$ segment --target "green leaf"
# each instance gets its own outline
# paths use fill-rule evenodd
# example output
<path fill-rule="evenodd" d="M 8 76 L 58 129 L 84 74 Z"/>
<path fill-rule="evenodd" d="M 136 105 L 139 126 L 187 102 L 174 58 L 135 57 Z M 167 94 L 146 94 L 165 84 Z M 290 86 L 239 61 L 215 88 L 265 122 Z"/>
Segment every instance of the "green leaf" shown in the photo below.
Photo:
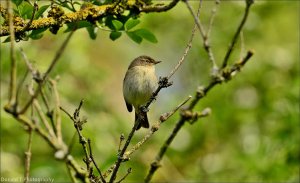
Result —
<path fill-rule="evenodd" d="M 4 24 L 5 20 L 0 14 L 0 25 Z"/>
<path fill-rule="evenodd" d="M 2 42 L 5 43 L 12 41 L 11 40 L 10 36 L 9 36 Z"/>
<path fill-rule="evenodd" d="M 114 41 L 119 38 L 122 34 L 122 32 L 121 32 L 114 31 L 110 33 L 110 39 Z"/>
<path fill-rule="evenodd" d="M 80 22 L 76 22 L 67 24 L 67 26 L 68 28 L 63 32 L 67 33 L 65 32 L 70 32 L 70 31 L 74 30 L 75 26 L 77 29 L 88 27 L 93 25 L 89 22 L 85 21 L 78 21 Z"/>
<path fill-rule="evenodd" d="M 143 38 L 135 33 L 136 32 L 126 32 L 127 35 L 135 42 L 139 44 L 142 42 Z"/>
<path fill-rule="evenodd" d="M 42 15 L 47 9 L 50 5 L 43 5 L 45 6 L 41 6 L 36 13 L 34 19 L 37 19 L 42 16 Z"/>
<path fill-rule="evenodd" d="M 17 6 L 18 6 L 24 1 L 22 0 L 12 0 L 13 3 Z"/>
<path fill-rule="evenodd" d="M 137 29 L 139 30 L 135 30 L 134 33 L 143 38 L 153 43 L 157 43 L 158 41 L 154 34 L 149 31 L 146 29 Z"/>
<path fill-rule="evenodd" d="M 37 40 L 43 37 L 43 34 L 33 34 L 35 35 L 30 35 L 30 38 L 34 40 Z"/>
<path fill-rule="evenodd" d="M 22 2 L 18 7 L 18 11 L 20 16 L 24 19 L 31 19 L 34 8 L 34 7 L 27 2 Z"/>
<path fill-rule="evenodd" d="M 128 30 L 132 29 L 134 27 L 140 23 L 140 20 L 136 19 L 133 19 L 131 18 L 127 20 L 125 24 L 125 29 Z"/>
<path fill-rule="evenodd" d="M 33 30 L 29 36 L 31 39 L 36 40 L 42 38 L 43 34 L 42 33 L 47 30 L 47 28 L 43 28 L 41 29 Z"/>
<path fill-rule="evenodd" d="M 123 27 L 123 23 L 117 20 L 112 20 L 112 23 L 115 29 L 115 30 L 119 30 Z"/>
<path fill-rule="evenodd" d="M 86 27 L 87 30 L 91 39 L 95 40 L 97 36 L 97 28 L 92 25 L 93 26 Z"/>

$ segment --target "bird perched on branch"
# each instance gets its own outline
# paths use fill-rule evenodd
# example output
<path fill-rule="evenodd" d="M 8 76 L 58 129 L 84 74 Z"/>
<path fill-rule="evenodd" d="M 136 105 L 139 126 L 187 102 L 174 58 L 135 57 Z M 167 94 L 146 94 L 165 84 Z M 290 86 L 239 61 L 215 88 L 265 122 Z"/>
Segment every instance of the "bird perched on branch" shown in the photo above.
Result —
<path fill-rule="evenodd" d="M 149 128 L 149 124 L 147 116 L 147 112 L 145 110 L 141 110 L 141 107 L 144 106 L 151 97 L 154 91 L 158 86 L 157 78 L 155 72 L 155 65 L 162 61 L 157 61 L 152 58 L 148 56 L 139 56 L 132 61 L 129 66 L 123 81 L 123 94 L 128 111 L 131 112 L 134 106 L 135 112 L 135 124 L 137 125 L 136 130 L 140 129 L 142 127 Z"/>

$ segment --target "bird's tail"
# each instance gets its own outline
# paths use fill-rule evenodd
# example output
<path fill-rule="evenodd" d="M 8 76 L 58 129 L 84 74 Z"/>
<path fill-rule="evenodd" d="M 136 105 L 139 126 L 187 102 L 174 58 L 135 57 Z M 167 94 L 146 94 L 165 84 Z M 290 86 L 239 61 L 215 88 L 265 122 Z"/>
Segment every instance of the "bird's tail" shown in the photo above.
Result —
<path fill-rule="evenodd" d="M 149 128 L 149 124 L 147 116 L 147 113 L 145 112 L 140 111 L 138 112 L 139 113 L 135 112 L 135 123 L 138 123 L 139 121 L 139 124 L 136 129 L 137 130 L 138 130 L 142 127 L 147 128 Z"/>

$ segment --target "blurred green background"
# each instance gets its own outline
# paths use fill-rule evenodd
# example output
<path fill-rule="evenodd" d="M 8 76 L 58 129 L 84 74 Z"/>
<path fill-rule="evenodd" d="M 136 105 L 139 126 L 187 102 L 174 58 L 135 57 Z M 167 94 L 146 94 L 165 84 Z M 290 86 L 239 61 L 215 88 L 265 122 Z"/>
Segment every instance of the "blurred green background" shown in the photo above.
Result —
<path fill-rule="evenodd" d="M 162 166 L 153 177 L 154 182 L 299 182 L 299 145 L 300 141 L 299 128 L 299 1 L 256 1 L 252 9 L 243 32 L 245 47 L 243 54 L 249 49 L 255 49 L 255 55 L 232 81 L 216 86 L 197 106 L 196 110 L 200 111 L 206 107 L 212 108 L 212 115 L 199 121 L 193 125 L 186 124 L 177 136 L 162 161 Z M 120 133 L 128 134 L 133 123 L 133 113 L 127 113 L 122 94 L 122 81 L 130 61 L 139 55 L 146 54 L 163 61 L 157 68 L 157 75 L 166 76 L 181 57 L 190 35 L 193 24 L 193 20 L 185 5 L 181 2 L 173 9 L 164 13 L 144 14 L 141 19 L 142 23 L 139 27 L 151 30 L 160 41 L 156 44 L 144 41 L 139 45 L 130 40 L 125 34 L 118 40 L 112 42 L 109 38 L 109 32 L 99 30 L 97 40 L 90 40 L 85 30 L 77 31 L 51 75 L 51 78 L 60 77 L 58 85 L 62 106 L 72 113 L 81 99 L 85 100 L 82 113 L 89 119 L 83 130 L 85 136 L 91 138 L 95 157 L 102 170 L 106 170 L 115 160 Z M 194 95 L 198 86 L 209 83 L 210 64 L 202 46 L 198 30 L 192 48 L 184 64 L 173 77 L 174 85 L 161 91 L 156 102 L 151 107 L 149 117 L 151 122 L 157 120 L 162 113 L 169 111 L 189 95 Z M 22 126 L 2 109 L 6 103 L 9 77 L 9 44 L 1 44 L 1 177 L 23 177 L 24 154 L 28 138 Z M 244 11 L 244 1 L 222 1 L 218 9 L 211 35 L 211 45 L 219 66 Z M 128 167 L 132 167 L 132 172 L 124 182 L 140 182 L 148 172 L 149 167 L 160 147 L 171 131 L 180 115 L 176 114 L 162 126 L 152 139 L 134 154 L 129 162 L 123 163 L 119 175 L 126 172 Z M 34 134 L 31 170 L 31 177 L 51 177 L 57 182 L 70 182 L 65 164 L 54 159 L 54 152 L 43 139 Z M 61 30 L 57 36 L 48 32 L 41 40 L 21 42 L 17 44 L 17 48 L 23 48 L 27 55 L 41 71 L 45 71 L 66 36 Z M 62 113 L 64 138 L 66 143 L 70 142 L 75 131 L 69 118 Z M 207 27 L 211 10 L 214 5 L 214 1 L 204 1 L 200 16 L 203 24 Z M 79 143 L 75 143 L 72 153 L 82 166 L 83 151 Z M 19 52 L 17 52 L 19 76 L 20 80 L 26 71 Z M 234 55 L 230 58 L 232 63 L 240 58 L 241 45 L 237 44 Z M 132 142 L 136 142 L 148 132 L 144 129 L 137 132 Z M 26 98 L 26 88 L 21 97 Z M 196 9 L 197 5 L 195 0 L 192 4 Z M 54 97 L 49 92 L 49 98 Z"/>

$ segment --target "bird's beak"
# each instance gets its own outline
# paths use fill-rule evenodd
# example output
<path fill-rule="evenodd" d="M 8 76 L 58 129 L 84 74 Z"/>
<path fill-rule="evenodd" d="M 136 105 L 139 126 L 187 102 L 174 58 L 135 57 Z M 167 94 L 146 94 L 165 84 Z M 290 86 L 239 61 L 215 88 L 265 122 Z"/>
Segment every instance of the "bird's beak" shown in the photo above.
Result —
<path fill-rule="evenodd" d="M 155 65 L 162 62 L 163 61 L 155 61 Z"/>

